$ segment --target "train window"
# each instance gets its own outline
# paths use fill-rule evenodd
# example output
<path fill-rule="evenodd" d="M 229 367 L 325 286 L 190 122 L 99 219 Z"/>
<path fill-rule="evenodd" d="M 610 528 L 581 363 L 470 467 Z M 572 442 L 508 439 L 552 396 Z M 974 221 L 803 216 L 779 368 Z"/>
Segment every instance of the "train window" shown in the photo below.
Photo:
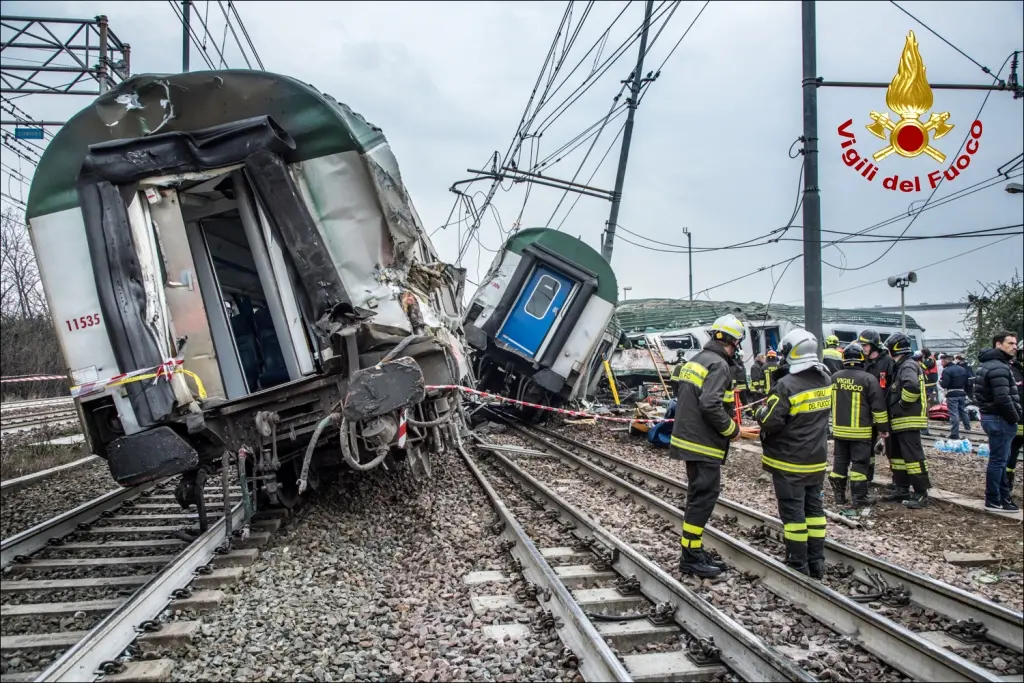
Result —
<path fill-rule="evenodd" d="M 845 344 L 853 342 L 857 340 L 858 336 L 856 332 L 843 331 L 839 330 L 833 330 L 833 334 L 843 343 Z"/>
<path fill-rule="evenodd" d="M 538 319 L 543 319 L 547 313 L 561 285 L 556 279 L 547 275 L 542 275 L 530 296 L 525 306 L 525 311 L 530 315 Z"/>
<path fill-rule="evenodd" d="M 699 342 L 693 335 L 688 334 L 681 337 L 675 338 L 662 338 L 662 344 L 667 348 L 671 350 L 698 350 L 702 347 Z"/>

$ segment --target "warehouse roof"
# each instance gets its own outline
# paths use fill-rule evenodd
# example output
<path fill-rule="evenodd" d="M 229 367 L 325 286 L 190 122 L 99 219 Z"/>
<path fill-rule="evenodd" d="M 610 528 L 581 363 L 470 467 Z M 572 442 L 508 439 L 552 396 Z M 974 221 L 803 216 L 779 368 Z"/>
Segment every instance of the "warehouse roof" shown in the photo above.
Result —
<path fill-rule="evenodd" d="M 654 298 L 623 301 L 617 306 L 615 317 L 617 323 L 626 333 L 645 332 L 659 332 L 711 324 L 717 317 L 731 312 L 742 320 L 788 320 L 798 325 L 804 325 L 804 310 L 802 306 L 771 304 L 767 317 L 765 304 L 753 302 L 743 303 L 727 301 L 692 301 L 684 299 L 663 299 Z M 853 309 L 823 308 L 823 323 L 887 327 L 899 327 L 901 323 L 900 314 Z M 923 330 L 911 316 L 907 316 L 907 329 Z"/>

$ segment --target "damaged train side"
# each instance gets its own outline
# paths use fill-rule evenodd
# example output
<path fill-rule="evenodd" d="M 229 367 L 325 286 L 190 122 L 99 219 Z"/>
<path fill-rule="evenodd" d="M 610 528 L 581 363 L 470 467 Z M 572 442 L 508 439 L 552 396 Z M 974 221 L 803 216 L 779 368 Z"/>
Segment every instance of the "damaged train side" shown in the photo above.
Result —
<path fill-rule="evenodd" d="M 396 160 L 383 133 L 345 105 L 292 78 L 264 72 L 229 70 L 130 78 L 67 122 L 45 151 L 31 187 L 27 217 L 45 291 L 67 366 L 84 432 L 93 452 L 106 458 L 115 481 L 127 486 L 182 473 L 177 499 L 184 506 L 197 501 L 205 477 L 236 456 L 273 501 L 291 506 L 306 487 L 316 485 L 318 466 L 344 463 L 357 470 L 408 465 L 418 477 L 430 473 L 429 455 L 455 446 L 464 422 L 457 393 L 431 387 L 464 384 L 470 372 L 461 337 L 460 306 L 465 272 L 439 260 L 405 189 Z"/>

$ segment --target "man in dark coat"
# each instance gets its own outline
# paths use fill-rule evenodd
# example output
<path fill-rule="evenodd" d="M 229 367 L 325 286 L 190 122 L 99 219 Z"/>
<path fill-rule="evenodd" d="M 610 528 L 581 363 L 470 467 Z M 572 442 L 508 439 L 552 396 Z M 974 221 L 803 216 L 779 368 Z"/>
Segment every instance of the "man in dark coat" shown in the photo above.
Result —
<path fill-rule="evenodd" d="M 951 428 L 949 438 L 956 440 L 960 439 L 960 422 L 963 421 L 966 431 L 971 431 L 970 417 L 967 410 L 967 389 L 969 381 L 968 373 L 962 366 L 955 364 L 949 356 L 944 356 L 942 360 L 943 370 L 941 375 L 940 384 L 944 390 Z"/>
<path fill-rule="evenodd" d="M 989 438 L 990 453 L 986 475 L 985 509 L 991 512 L 1012 513 L 1020 510 L 1010 499 L 1003 500 L 1004 482 L 1013 439 L 1024 415 L 1020 395 L 1009 364 L 1017 352 L 1017 336 L 1011 332 L 1004 331 L 994 334 L 992 348 L 983 350 L 979 355 L 980 364 L 976 376 L 975 395 L 981 414 L 982 426 Z"/>

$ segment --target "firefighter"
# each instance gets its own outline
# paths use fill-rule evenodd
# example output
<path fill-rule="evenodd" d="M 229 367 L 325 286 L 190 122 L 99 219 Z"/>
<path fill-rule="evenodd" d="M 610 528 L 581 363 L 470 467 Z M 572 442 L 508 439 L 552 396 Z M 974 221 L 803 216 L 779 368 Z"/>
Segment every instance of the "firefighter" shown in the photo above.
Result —
<path fill-rule="evenodd" d="M 778 372 L 779 366 L 779 362 L 777 354 L 775 350 L 769 349 L 766 354 L 766 360 L 763 368 L 764 376 L 764 391 L 765 395 L 769 394 L 774 384 L 773 376 Z"/>
<path fill-rule="evenodd" d="M 747 373 L 739 348 L 737 348 L 733 359 L 733 388 L 736 396 L 740 402 L 740 406 L 746 406 L 751 402 L 749 394 Z"/>
<path fill-rule="evenodd" d="M 763 398 L 766 390 L 764 383 L 765 382 L 764 369 L 765 358 L 763 354 L 758 354 L 755 359 L 750 369 L 750 379 L 751 401 L 756 402 Z"/>
<path fill-rule="evenodd" d="M 840 339 L 834 334 L 826 337 L 826 347 L 823 353 L 823 363 L 828 369 L 833 374 L 843 369 L 844 365 L 844 357 L 843 352 L 839 349 Z"/>
<path fill-rule="evenodd" d="M 1024 443 L 1024 421 L 1017 424 L 1015 436 L 1011 443 L 1010 455 L 1006 465 L 1006 474 L 1001 486 L 1004 509 L 1007 503 L 1016 505 L 1012 499 L 1012 492 L 1016 465 Z M 1009 364 L 1019 397 L 1024 406 L 1024 348 L 1018 348 L 1016 356 Z"/>
<path fill-rule="evenodd" d="M 832 375 L 833 394 L 832 399 L 832 428 L 834 439 L 834 462 L 829 481 L 838 503 L 845 504 L 847 480 L 849 484 L 853 508 L 859 508 L 873 503 L 868 497 L 868 475 L 872 453 L 872 437 L 876 431 L 884 438 L 888 437 L 888 416 L 885 397 L 876 379 L 863 369 L 866 358 L 863 347 L 854 341 L 847 346 L 843 353 L 845 368 Z"/>
<path fill-rule="evenodd" d="M 900 501 L 908 508 L 917 509 L 927 506 L 930 483 L 921 440 L 921 430 L 927 428 L 927 401 L 925 391 L 925 377 L 920 365 L 911 358 L 911 340 L 901 333 L 893 333 L 886 341 L 886 346 L 893 359 L 893 375 L 886 396 L 891 432 L 889 456 L 892 469 L 895 489 L 885 500 Z"/>
<path fill-rule="evenodd" d="M 828 424 L 832 402 L 831 375 L 817 357 L 818 343 L 814 335 L 802 328 L 792 331 L 783 338 L 780 349 L 784 365 L 763 406 L 758 410 L 756 418 L 761 427 L 762 468 L 771 473 L 780 516 L 783 522 L 787 565 L 816 579 L 822 579 L 825 569 L 824 546 L 826 531 L 826 520 L 821 493 L 827 464 Z"/>
<path fill-rule="evenodd" d="M 720 493 L 721 471 L 731 441 L 740 440 L 740 428 L 733 419 L 732 391 L 734 354 L 746 334 L 743 323 L 732 314 L 717 318 L 710 331 L 712 340 L 681 368 L 677 407 L 671 440 L 670 457 L 685 461 L 688 486 L 681 544 L 680 571 L 703 577 L 716 577 L 725 567 L 724 563 L 713 559 L 702 547 L 703 530 L 711 516 Z"/>
<path fill-rule="evenodd" d="M 873 376 L 878 382 L 883 394 L 887 393 L 887 388 L 893 373 L 893 366 L 892 359 L 887 350 L 882 344 L 879 333 L 872 329 L 866 329 L 859 334 L 858 342 L 864 348 L 867 359 L 864 365 L 864 370 Z M 873 447 L 868 475 L 868 484 L 872 482 L 874 477 L 876 453 L 885 453 L 887 457 L 891 453 L 890 444 L 890 439 L 879 438 L 878 430 L 874 429 L 871 440 Z M 892 464 L 889 459 L 890 472 L 892 473 Z M 894 482 L 897 477 L 893 473 L 892 476 Z"/>
<path fill-rule="evenodd" d="M 673 369 L 669 381 L 669 388 L 673 396 L 677 396 L 680 382 L 680 374 L 686 362 L 686 361 L 681 350 L 677 355 L 677 363 Z"/>

